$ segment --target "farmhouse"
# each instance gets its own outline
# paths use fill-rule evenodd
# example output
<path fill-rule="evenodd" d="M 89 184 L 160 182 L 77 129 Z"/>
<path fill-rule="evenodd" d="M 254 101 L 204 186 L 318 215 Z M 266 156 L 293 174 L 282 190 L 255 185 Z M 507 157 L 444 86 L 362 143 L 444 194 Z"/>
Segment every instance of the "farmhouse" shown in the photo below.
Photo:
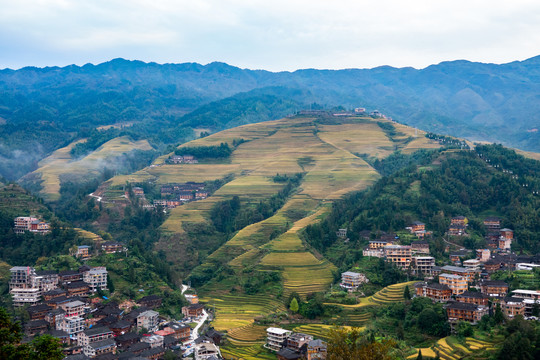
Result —
<path fill-rule="evenodd" d="M 447 285 L 436 283 L 430 283 L 424 282 L 422 283 L 416 283 L 415 288 L 416 296 L 421 296 L 430 298 L 435 301 L 440 302 L 446 302 L 450 299 L 452 295 L 452 291 Z"/>
<path fill-rule="evenodd" d="M 327 351 L 327 346 L 325 342 L 321 340 L 317 339 L 316 340 L 312 340 L 308 343 L 307 354 L 307 360 L 322 360 L 326 359 Z"/>
<path fill-rule="evenodd" d="M 204 305 L 200 304 L 196 303 L 198 304 L 192 304 L 188 306 L 186 306 L 182 308 L 182 314 L 186 317 L 198 317 L 202 315 L 204 310 Z"/>
<path fill-rule="evenodd" d="M 485 315 L 489 312 L 487 307 L 474 304 L 459 302 L 454 302 L 456 303 L 451 303 L 446 306 L 447 314 L 449 322 L 453 323 L 457 323 L 459 321 L 466 321 L 475 324 Z"/>
<path fill-rule="evenodd" d="M 102 251 L 106 253 L 107 254 L 114 254 L 112 253 L 122 252 L 124 249 L 122 244 L 118 242 L 113 241 L 109 241 L 104 243 L 103 243 L 101 247 Z"/>
<path fill-rule="evenodd" d="M 138 301 L 137 302 L 140 306 L 144 306 L 153 309 L 161 306 L 162 302 L 162 298 L 156 295 L 150 295 L 142 298 Z"/>

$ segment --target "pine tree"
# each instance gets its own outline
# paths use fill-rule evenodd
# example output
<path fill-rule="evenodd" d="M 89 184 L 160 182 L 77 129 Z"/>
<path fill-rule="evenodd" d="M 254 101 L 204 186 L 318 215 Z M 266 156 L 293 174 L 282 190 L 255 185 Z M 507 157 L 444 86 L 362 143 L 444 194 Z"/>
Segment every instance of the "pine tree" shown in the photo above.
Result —
<path fill-rule="evenodd" d="M 420 348 L 419 351 L 418 355 L 416 359 L 418 360 L 422 360 L 423 358 L 422 353 Z"/>
<path fill-rule="evenodd" d="M 403 297 L 408 300 L 411 299 L 410 291 L 408 286 L 405 286 L 403 294 Z"/>

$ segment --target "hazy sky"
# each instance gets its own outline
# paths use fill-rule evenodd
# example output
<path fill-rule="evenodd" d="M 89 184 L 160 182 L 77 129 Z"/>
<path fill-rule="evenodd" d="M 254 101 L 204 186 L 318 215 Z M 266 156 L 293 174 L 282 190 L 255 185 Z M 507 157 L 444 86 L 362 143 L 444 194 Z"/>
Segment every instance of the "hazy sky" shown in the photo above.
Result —
<path fill-rule="evenodd" d="M 540 54 L 540 0 L 491 0 L 487 1 L 465 0 L 369 0 L 244 0 L 25 0 L 0 0 L 0 68 L 18 68 L 29 65 L 40 66 L 98 63 L 119 57 L 164 63 L 198 62 L 204 64 L 214 61 L 221 61 L 244 68 L 274 70 L 294 70 L 300 68 L 364 68 L 382 65 L 423 67 L 446 60 L 466 59 L 473 61 L 501 63 L 529 58 Z"/>

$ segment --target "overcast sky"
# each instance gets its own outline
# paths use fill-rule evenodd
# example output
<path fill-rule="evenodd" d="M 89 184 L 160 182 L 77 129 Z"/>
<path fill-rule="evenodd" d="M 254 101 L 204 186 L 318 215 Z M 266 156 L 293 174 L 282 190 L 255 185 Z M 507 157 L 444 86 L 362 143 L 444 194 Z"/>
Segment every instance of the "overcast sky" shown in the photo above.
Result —
<path fill-rule="evenodd" d="M 188 0 L 0 0 L 0 68 L 19 68 L 25 66 L 63 66 L 71 64 L 99 63 L 118 57 L 163 63 L 199 62 L 203 64 L 220 61 L 244 68 L 278 71 L 305 68 L 333 69 L 348 68 L 368 68 L 381 65 L 423 67 L 446 60 L 466 59 L 473 61 L 502 63 L 529 58 L 540 54 L 540 1 L 536 0 L 397 0 L 354 0 Z"/>

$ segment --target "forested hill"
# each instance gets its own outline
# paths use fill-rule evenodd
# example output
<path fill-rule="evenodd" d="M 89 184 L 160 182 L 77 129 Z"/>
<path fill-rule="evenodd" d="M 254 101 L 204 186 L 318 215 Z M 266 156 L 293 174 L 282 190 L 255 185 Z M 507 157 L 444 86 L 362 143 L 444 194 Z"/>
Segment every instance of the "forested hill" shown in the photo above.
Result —
<path fill-rule="evenodd" d="M 340 228 L 348 228 L 351 240 L 350 246 L 361 248 L 363 240 L 358 238 L 361 231 L 381 231 L 392 232 L 402 230 L 414 221 L 426 222 L 426 229 L 434 231 L 434 239 L 440 241 L 450 224 L 451 216 L 466 216 L 469 220 L 469 229 L 472 234 L 463 244 L 472 249 L 485 247 L 483 220 L 488 216 L 497 216 L 502 219 L 501 226 L 514 229 L 517 242 L 512 247 L 536 254 L 540 249 L 540 166 L 540 162 L 524 158 L 513 151 L 497 145 L 476 146 L 475 151 L 447 151 L 428 153 L 416 157 L 412 164 L 380 180 L 366 191 L 350 195 L 334 204 L 332 212 L 323 222 L 307 227 L 306 232 L 308 242 L 320 251 L 328 254 L 328 250 L 339 242 L 334 233 Z M 381 167 L 391 167 L 396 160 L 395 155 L 377 163 Z M 331 258 L 339 266 L 347 256 L 345 252 L 341 259 Z"/>

